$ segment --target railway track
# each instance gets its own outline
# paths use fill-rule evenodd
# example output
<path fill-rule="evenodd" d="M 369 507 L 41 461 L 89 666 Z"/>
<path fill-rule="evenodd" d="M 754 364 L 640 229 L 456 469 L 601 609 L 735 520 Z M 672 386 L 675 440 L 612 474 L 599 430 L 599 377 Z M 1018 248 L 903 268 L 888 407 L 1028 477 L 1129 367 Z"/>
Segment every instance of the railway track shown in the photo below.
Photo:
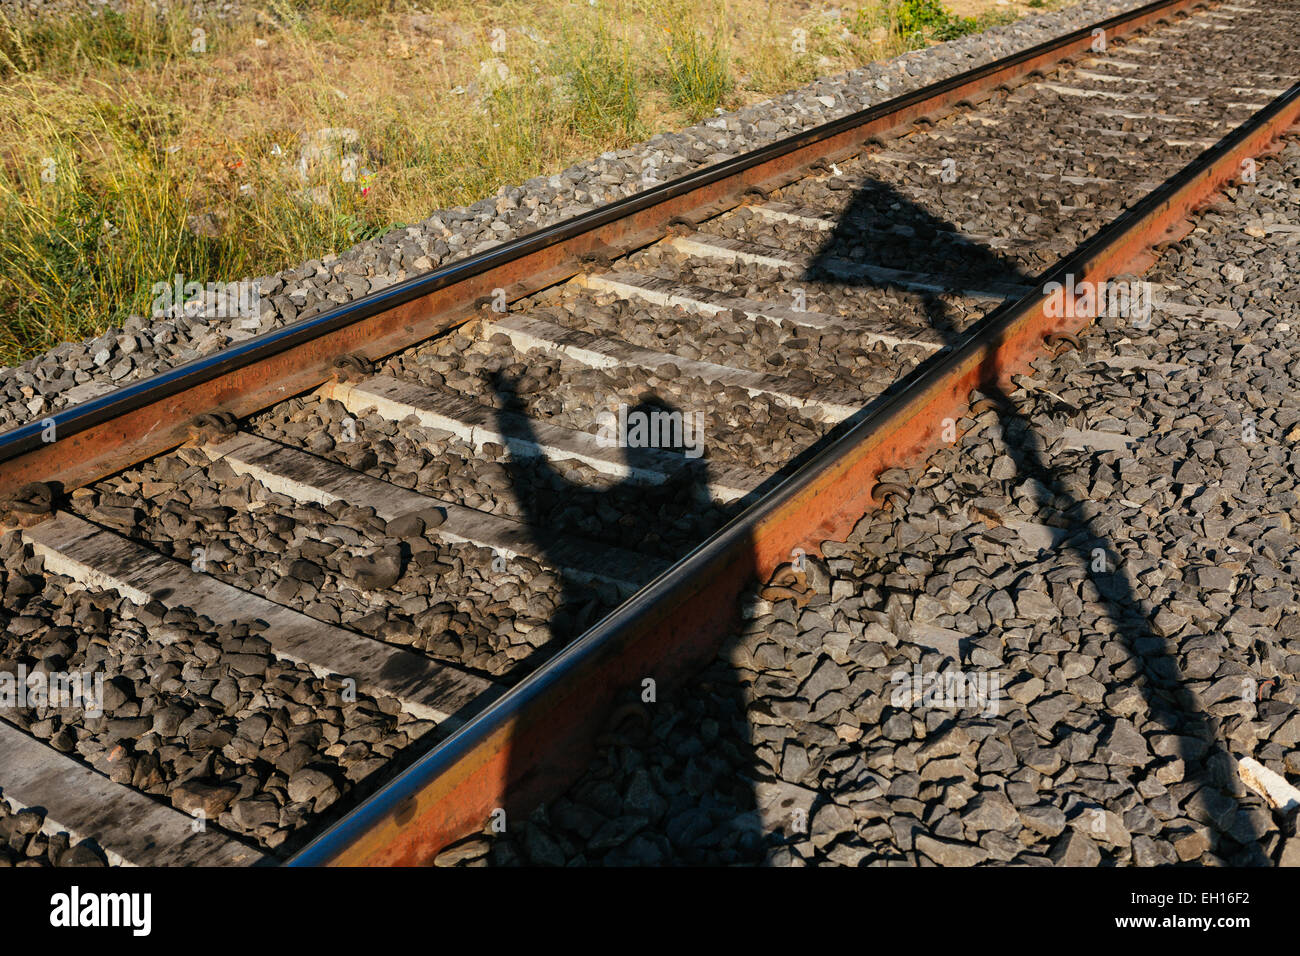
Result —
<path fill-rule="evenodd" d="M 1155 247 L 1187 232 L 1186 216 L 1255 161 L 1300 115 L 1289 23 L 1300 24 L 1300 6 L 1290 2 L 1201 5 L 1161 2 L 709 169 L 0 436 L 0 490 L 12 496 L 3 559 L 9 670 L 106 675 L 102 714 L 40 706 L 0 711 L 1 789 L 10 806 L 45 809 L 5 818 L 30 860 L 73 854 L 60 832 L 92 839 L 110 863 L 422 862 L 493 817 L 525 809 L 581 771 L 592 740 L 628 687 L 665 691 L 708 657 L 739 612 L 738 596 L 755 579 L 783 589 L 807 584 L 799 555 L 907 489 L 890 483 L 890 469 L 919 461 L 969 423 L 971 394 L 1014 375 L 1045 348 L 1066 347 L 1091 315 L 1043 294 L 1049 283 L 1096 284 L 1144 271 Z M 1211 323 L 1229 318 L 1170 287 L 1154 288 L 1150 308 Z"/>

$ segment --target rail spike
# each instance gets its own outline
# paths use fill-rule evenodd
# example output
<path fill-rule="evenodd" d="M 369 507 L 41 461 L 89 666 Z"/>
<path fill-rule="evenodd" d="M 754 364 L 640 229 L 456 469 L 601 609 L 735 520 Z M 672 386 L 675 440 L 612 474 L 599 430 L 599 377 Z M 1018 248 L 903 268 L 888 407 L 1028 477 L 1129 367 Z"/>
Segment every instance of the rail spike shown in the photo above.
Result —
<path fill-rule="evenodd" d="M 1053 358 L 1057 358 L 1069 350 L 1082 351 L 1082 344 L 1077 336 L 1066 332 L 1054 332 L 1044 336 L 1044 342 Z"/>
<path fill-rule="evenodd" d="M 63 499 L 62 488 L 56 483 L 42 482 L 38 481 L 24 484 L 0 504 L 4 517 L 4 524 L 25 528 L 30 527 L 44 520 L 52 515 Z"/>
<path fill-rule="evenodd" d="M 211 443 L 230 437 L 236 433 L 237 425 L 234 416 L 226 412 L 212 412 L 198 415 L 190 422 L 189 429 L 192 439 L 199 444 Z"/>
<path fill-rule="evenodd" d="M 597 737 L 597 746 L 605 746 L 633 743 L 643 740 L 649 731 L 651 723 L 651 715 L 645 704 L 638 700 L 626 702 L 616 707 L 611 713 L 606 723 L 606 731 Z"/>
<path fill-rule="evenodd" d="M 682 216 L 674 216 L 669 220 L 665 232 L 670 236 L 683 236 L 695 231 L 698 227 L 698 223 L 692 219 Z"/>
<path fill-rule="evenodd" d="M 872 492 L 872 497 L 881 504 L 882 510 L 891 511 L 895 500 L 900 499 L 905 503 L 910 499 L 911 491 L 901 484 L 890 482 L 878 482 Z"/>
<path fill-rule="evenodd" d="M 360 382 L 374 374 L 374 365 L 369 358 L 359 353 L 348 353 L 335 359 L 333 366 L 333 375 L 339 382 L 352 383 Z"/>

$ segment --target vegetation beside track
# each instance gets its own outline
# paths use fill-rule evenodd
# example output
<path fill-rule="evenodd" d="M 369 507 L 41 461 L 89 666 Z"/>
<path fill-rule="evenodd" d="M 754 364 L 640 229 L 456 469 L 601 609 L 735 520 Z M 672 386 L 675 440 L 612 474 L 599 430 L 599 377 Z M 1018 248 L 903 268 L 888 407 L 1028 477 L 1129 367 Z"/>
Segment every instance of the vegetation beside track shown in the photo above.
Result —
<path fill-rule="evenodd" d="M 186 3 L 159 14 L 148 3 L 126 0 L 81 14 L 24 21 L 0 16 L 0 300 L 0 362 L 13 364 L 64 341 L 99 333 L 149 309 L 153 286 L 178 274 L 203 284 L 268 273 L 342 249 L 443 208 L 472 202 L 533 176 L 554 173 L 592 153 L 614 149 L 871 61 L 1008 20 L 1045 1 L 1001 6 L 994 0 L 956 0 L 961 16 L 932 0 L 874 0 L 857 7 L 821 8 L 792 0 L 592 0 L 559 4 L 512 0 L 490 5 L 443 0 L 426 9 L 398 0 L 257 0 L 231 20 Z"/>

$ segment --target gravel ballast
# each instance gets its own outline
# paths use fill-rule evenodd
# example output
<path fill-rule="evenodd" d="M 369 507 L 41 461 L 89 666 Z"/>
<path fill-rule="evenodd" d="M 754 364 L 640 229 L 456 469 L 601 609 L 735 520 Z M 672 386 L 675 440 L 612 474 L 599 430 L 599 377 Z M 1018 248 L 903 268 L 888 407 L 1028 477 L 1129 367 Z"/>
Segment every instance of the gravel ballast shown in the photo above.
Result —
<path fill-rule="evenodd" d="M 97 707 L 36 704 L 8 709 L 4 718 L 64 754 L 85 762 L 114 782 L 156 797 L 191 815 L 202 812 L 209 824 L 275 851 L 291 835 L 435 725 L 403 713 L 398 700 L 374 698 L 313 674 L 308 667 L 273 657 L 256 624 L 217 624 L 183 609 L 137 604 L 112 592 L 82 590 L 65 577 L 45 572 L 42 560 L 12 532 L 0 539 L 0 615 L 5 623 L 0 655 L 5 673 L 91 674 L 103 684 Z M 94 863 L 85 851 L 35 834 L 29 815 L 6 816 L 0 810 L 0 834 L 7 832 L 8 850 L 0 850 L 0 860 Z"/>
<path fill-rule="evenodd" d="M 809 561 L 810 600 L 751 601 L 748 621 L 708 671 L 612 731 L 586 775 L 563 796 L 501 832 L 472 838 L 444 852 L 440 864 L 566 864 L 1119 865 L 1296 863 L 1300 850 L 1293 817 L 1277 812 L 1243 780 L 1240 761 L 1252 760 L 1293 783 L 1300 779 L 1300 549 L 1293 526 L 1300 517 L 1300 459 L 1292 449 L 1300 416 L 1295 380 L 1300 253 L 1296 230 L 1300 146 L 1292 139 L 1279 160 L 1261 162 L 1258 183 L 1232 189 L 1231 202 L 1200 217 L 1198 230 L 1168 251 L 1146 279 L 1172 284 L 1191 301 L 1240 313 L 1236 327 L 1159 313 L 1147 328 L 1105 317 L 1083 337 L 1083 351 L 1039 361 L 1011 394 L 963 425 L 970 430 L 921 470 L 882 475 L 913 490 L 894 511 L 866 515 L 844 543 L 823 544 L 824 561 Z"/>
<path fill-rule="evenodd" d="M 1151 271 L 1171 309 L 1148 325 L 1104 318 L 1075 353 L 1044 361 L 963 424 L 965 435 L 921 469 L 883 475 L 911 492 L 809 561 L 807 594 L 779 588 L 750 596 L 744 624 L 712 666 L 687 686 L 622 710 L 589 774 L 558 801 L 443 852 L 440 864 L 724 863 L 936 865 L 1269 864 L 1300 856 L 1293 825 L 1244 784 L 1239 760 L 1294 781 L 1300 771 L 1300 620 L 1295 611 L 1298 404 L 1295 399 L 1296 201 L 1300 153 L 1294 141 Z M 1031 154 L 942 139 L 961 119 L 950 117 L 910 140 L 914 152 L 877 169 L 866 156 L 787 188 L 775 201 L 833 209 L 858 196 L 829 243 L 815 222 L 786 226 L 743 208 L 700 225 L 693 258 L 665 243 L 614 264 L 778 304 L 795 295 L 850 326 L 882 320 L 932 338 L 888 349 L 859 329 L 806 332 L 730 309 L 707 319 L 568 285 L 524 300 L 528 316 L 491 314 L 378 364 L 375 371 L 420 389 L 590 435 L 604 412 L 653 400 L 703 420 L 709 463 L 769 476 L 1009 293 L 918 290 L 897 278 L 849 283 L 830 266 L 836 260 L 945 274 L 959 282 L 1019 285 L 1114 216 L 1194 147 L 1163 153 L 1152 130 L 1127 128 L 1126 157 L 1067 158 L 1021 190 L 1015 178 Z M 111 678 L 113 705 L 107 717 L 32 711 L 15 723 L 103 773 L 274 852 L 430 728 L 390 700 L 343 700 L 336 684 L 273 657 L 255 622 L 234 625 L 67 587 L 10 535 L 1 547 L 5 666 L 100 668 Z M 499 565 L 490 549 L 441 539 L 436 527 L 382 519 L 361 494 L 323 506 L 285 497 L 197 447 L 185 447 L 71 494 L 71 510 L 212 577 L 312 617 L 511 683 L 616 603 L 613 587 L 576 588 L 551 556 Z M 721 524 L 735 507 L 703 502 L 686 479 L 646 490 L 568 463 L 556 468 L 490 441 L 481 448 L 441 430 L 344 406 L 347 390 L 286 400 L 245 424 L 248 430 L 402 486 L 531 525 L 535 538 L 580 536 L 671 560 Z M 641 156 L 659 149 L 672 176 L 972 64 L 961 41 L 836 79 L 552 177 L 269 280 L 262 332 L 478 250 L 640 187 Z M 47 414 L 55 407 L 254 333 L 186 315 L 66 347 L 21 370 L 0 370 L 0 428 Z M 83 849 L 31 834 L 31 817 L 0 807 L 0 862 L 94 862 Z M 1072 109 L 1065 98 L 997 94 L 983 112 L 1054 129 Z M 699 238 L 764 243 L 815 265 L 734 263 Z M 1037 40 L 1024 22 L 989 34 L 978 47 L 988 59 Z M 946 196 L 927 166 L 963 148 L 963 180 Z M 1209 130 L 1235 110 L 1222 91 L 1193 110 Z M 911 238 L 877 257 L 874 212 Z M 1242 71 L 1276 60 L 1280 40 L 1249 42 Z M 630 342 L 599 354 L 573 347 L 589 331 Z M 699 362 L 727 363 L 744 376 L 711 380 Z M 1113 8 L 1088 4 L 1065 12 L 1089 23 Z M 1042 212 L 1030 228 L 1006 193 Z M 950 221 L 955 250 L 929 248 Z M 1059 173 L 1109 177 L 1070 184 Z"/>

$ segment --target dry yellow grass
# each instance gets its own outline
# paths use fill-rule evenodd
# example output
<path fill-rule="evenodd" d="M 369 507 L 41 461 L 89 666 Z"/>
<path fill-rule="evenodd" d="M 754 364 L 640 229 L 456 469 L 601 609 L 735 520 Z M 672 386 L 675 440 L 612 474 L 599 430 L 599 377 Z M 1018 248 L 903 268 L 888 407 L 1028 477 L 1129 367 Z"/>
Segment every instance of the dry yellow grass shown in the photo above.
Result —
<path fill-rule="evenodd" d="M 152 284 L 179 272 L 201 284 L 263 274 L 342 248 L 447 206 L 466 204 L 535 175 L 556 172 L 586 156 L 688 124 L 718 108 L 734 108 L 926 42 L 937 31 L 900 35 L 897 12 L 925 0 L 871 0 L 867 5 L 833 10 L 791 0 L 592 0 L 562 3 L 510 0 L 489 4 L 445 0 L 421 8 L 395 0 L 334 0 L 310 5 L 268 0 L 233 23 L 179 8 L 159 18 L 141 2 L 116 13 L 38 22 L 0 21 L 0 304 L 0 360 L 14 362 L 70 338 L 96 333 L 146 309 Z M 963 14 L 1010 19 L 1027 7 L 986 0 L 953 0 Z"/>

